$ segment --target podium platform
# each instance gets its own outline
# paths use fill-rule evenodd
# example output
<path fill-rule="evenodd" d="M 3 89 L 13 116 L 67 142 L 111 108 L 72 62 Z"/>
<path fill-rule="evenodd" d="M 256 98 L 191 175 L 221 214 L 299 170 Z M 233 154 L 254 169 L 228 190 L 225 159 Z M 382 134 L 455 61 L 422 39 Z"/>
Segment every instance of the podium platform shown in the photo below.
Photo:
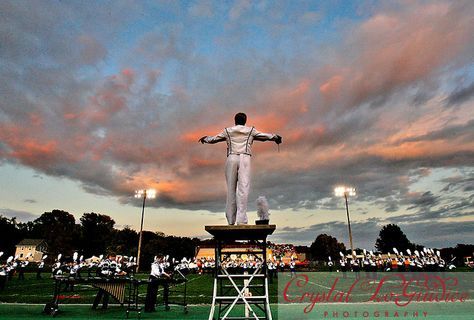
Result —
<path fill-rule="evenodd" d="M 269 301 L 267 270 L 267 251 L 266 238 L 276 230 L 276 225 L 215 225 L 213 226 L 205 226 L 205 230 L 213 236 L 215 241 L 215 263 L 213 296 L 209 320 L 233 319 L 257 319 L 272 319 Z M 244 271 L 239 272 L 238 268 L 227 268 L 226 263 L 231 256 L 240 256 L 255 257 L 259 259 L 260 263 L 256 263 L 254 267 Z M 239 242 L 239 247 L 234 245 Z"/>

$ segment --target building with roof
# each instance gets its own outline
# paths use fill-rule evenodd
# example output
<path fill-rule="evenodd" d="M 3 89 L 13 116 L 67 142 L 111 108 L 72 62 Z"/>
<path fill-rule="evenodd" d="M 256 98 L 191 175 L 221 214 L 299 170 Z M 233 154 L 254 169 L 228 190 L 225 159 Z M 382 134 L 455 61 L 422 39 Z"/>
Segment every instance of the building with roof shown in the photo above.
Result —
<path fill-rule="evenodd" d="M 18 257 L 18 260 L 23 261 L 36 262 L 40 262 L 44 255 L 47 251 L 47 242 L 43 239 L 24 239 L 16 245 L 15 257 Z"/>

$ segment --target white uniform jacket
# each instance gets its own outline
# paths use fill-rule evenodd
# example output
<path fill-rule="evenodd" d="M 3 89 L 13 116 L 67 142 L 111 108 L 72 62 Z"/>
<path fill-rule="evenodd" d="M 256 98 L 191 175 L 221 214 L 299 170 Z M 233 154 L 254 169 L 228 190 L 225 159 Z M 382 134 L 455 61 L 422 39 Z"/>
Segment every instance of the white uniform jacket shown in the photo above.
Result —
<path fill-rule="evenodd" d="M 157 278 L 161 277 L 164 273 L 164 268 L 163 264 L 154 262 L 151 266 L 151 273 L 150 275 L 155 277 Z"/>
<path fill-rule="evenodd" d="M 258 131 L 253 127 L 251 127 L 240 125 L 236 125 L 236 126 L 225 128 L 222 132 L 215 136 L 208 136 L 204 139 L 206 143 L 210 143 L 211 144 L 219 142 L 226 141 L 227 143 L 227 155 L 234 154 L 236 155 L 243 154 L 251 155 L 251 146 L 254 140 L 261 141 L 272 140 L 276 138 L 275 134 L 262 133 Z"/>

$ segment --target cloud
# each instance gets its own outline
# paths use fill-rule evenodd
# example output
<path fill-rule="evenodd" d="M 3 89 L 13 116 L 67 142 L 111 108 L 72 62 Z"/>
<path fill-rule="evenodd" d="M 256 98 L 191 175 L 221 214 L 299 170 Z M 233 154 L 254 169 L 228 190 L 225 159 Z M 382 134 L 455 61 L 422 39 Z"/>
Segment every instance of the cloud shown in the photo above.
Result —
<path fill-rule="evenodd" d="M 4 216 L 8 218 L 17 218 L 17 222 L 25 222 L 32 221 L 39 217 L 38 215 L 25 211 L 6 208 L 0 208 L 0 215 Z"/>
<path fill-rule="evenodd" d="M 212 1 L 207 1 L 203 0 L 205 1 L 197 1 L 192 5 L 190 6 L 188 10 L 190 15 L 196 17 L 205 18 L 209 18 L 213 17 L 214 13 L 214 11 Z"/>
<path fill-rule="evenodd" d="M 236 20 L 250 8 L 252 4 L 249 0 L 237 0 L 232 7 L 229 12 L 229 16 L 230 20 Z"/>
<path fill-rule="evenodd" d="M 457 244 L 470 244 L 474 242 L 474 239 L 472 235 L 472 230 L 470 230 L 470 224 L 463 222 L 446 222 L 425 221 L 418 223 L 412 223 L 410 222 L 401 226 L 402 229 L 406 234 L 409 240 L 415 243 L 424 245 L 433 248 L 442 248 L 446 247 L 448 243 L 454 246 Z"/>
<path fill-rule="evenodd" d="M 410 205 L 407 209 L 409 210 L 419 208 L 429 208 L 439 203 L 439 198 L 438 196 L 434 196 L 432 192 L 430 191 L 426 191 L 428 192 L 425 192 L 419 196 L 414 196 L 412 200 L 410 201 Z"/>
<path fill-rule="evenodd" d="M 447 140 L 462 139 L 468 141 L 472 140 L 473 136 L 474 128 L 474 120 L 467 121 L 469 122 L 458 125 L 450 125 L 438 130 L 434 130 L 424 135 L 413 137 L 408 138 L 403 140 L 403 142 L 433 141 L 436 140 Z"/>
<path fill-rule="evenodd" d="M 326 223 L 316 224 L 303 228 L 289 228 L 279 231 L 273 236 L 272 241 L 287 243 L 295 243 L 309 245 L 314 241 L 319 234 L 327 234 L 334 237 L 345 244 L 346 248 L 350 248 L 348 237 L 348 230 L 347 223 L 336 221 Z M 381 226 L 376 219 L 373 219 L 362 222 L 351 222 L 351 227 L 353 235 L 354 244 L 354 248 L 361 248 L 372 249 Z"/>
<path fill-rule="evenodd" d="M 446 102 L 447 106 L 449 106 L 458 105 L 468 101 L 474 96 L 474 83 L 471 83 L 470 85 L 466 87 L 458 88 L 447 97 Z"/>
<path fill-rule="evenodd" d="M 469 196 L 473 189 L 469 181 L 436 182 L 460 194 L 445 195 L 425 185 L 425 190 L 415 193 L 410 189 L 437 169 L 471 168 L 474 157 L 471 85 L 460 85 L 455 75 L 469 73 L 473 48 L 473 6 L 468 2 L 412 2 L 399 6 L 380 5 L 370 8 L 370 14 L 346 23 L 324 13 L 304 8 L 289 12 L 283 2 L 274 7 L 247 1 L 224 4 L 200 1 L 184 6 L 178 3 L 166 8 L 156 7 L 161 19 L 150 19 L 148 6 L 124 1 L 107 9 L 70 4 L 30 4 L 30 8 L 19 2 L 1 2 L 0 9 L 7 16 L 0 24 L 1 81 L 4 85 L 0 97 L 0 157 L 2 162 L 20 163 L 48 175 L 65 177 L 80 182 L 87 192 L 118 197 L 122 203 L 134 203 L 130 196 L 144 185 L 158 189 L 159 197 L 149 205 L 182 209 L 220 211 L 224 209 L 225 189 L 224 174 L 225 144 L 209 146 L 197 144 L 198 137 L 217 133 L 233 123 L 233 114 L 244 110 L 249 116 L 249 123 L 264 132 L 276 132 L 284 137 L 279 153 L 273 143 L 254 143 L 253 182 L 250 209 L 258 195 L 266 195 L 273 209 L 335 210 L 341 205 L 332 195 L 334 184 L 345 183 L 358 187 L 358 201 L 371 208 L 363 212 L 379 211 L 394 218 L 410 209 L 408 217 L 421 221 L 426 218 L 468 217 L 468 210 L 449 205 Z M 325 25 L 334 33 L 328 41 L 319 34 L 318 25 Z M 196 24 L 202 18 L 210 27 Z M 223 21 L 226 14 L 232 22 Z M 448 214 L 440 212 L 443 205 Z"/>
<path fill-rule="evenodd" d="M 302 14 L 299 19 L 299 22 L 305 24 L 312 24 L 320 21 L 321 19 L 321 14 L 318 12 L 313 11 L 309 11 Z"/>

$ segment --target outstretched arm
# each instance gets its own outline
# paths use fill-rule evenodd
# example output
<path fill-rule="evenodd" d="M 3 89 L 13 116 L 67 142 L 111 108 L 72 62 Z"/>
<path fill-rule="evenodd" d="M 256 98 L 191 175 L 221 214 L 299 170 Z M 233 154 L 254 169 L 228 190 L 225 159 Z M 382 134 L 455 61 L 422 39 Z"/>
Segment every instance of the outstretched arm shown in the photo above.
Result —
<path fill-rule="evenodd" d="M 226 134 L 224 130 L 223 132 L 222 132 L 215 136 L 205 136 L 201 137 L 198 141 L 202 143 L 202 144 L 207 143 L 212 144 L 224 141 L 226 140 Z"/>
<path fill-rule="evenodd" d="M 253 129 L 253 132 L 254 140 L 259 141 L 273 141 L 278 144 L 281 144 L 282 142 L 282 138 L 280 135 L 276 134 L 271 134 L 259 132 L 255 129 Z"/>

